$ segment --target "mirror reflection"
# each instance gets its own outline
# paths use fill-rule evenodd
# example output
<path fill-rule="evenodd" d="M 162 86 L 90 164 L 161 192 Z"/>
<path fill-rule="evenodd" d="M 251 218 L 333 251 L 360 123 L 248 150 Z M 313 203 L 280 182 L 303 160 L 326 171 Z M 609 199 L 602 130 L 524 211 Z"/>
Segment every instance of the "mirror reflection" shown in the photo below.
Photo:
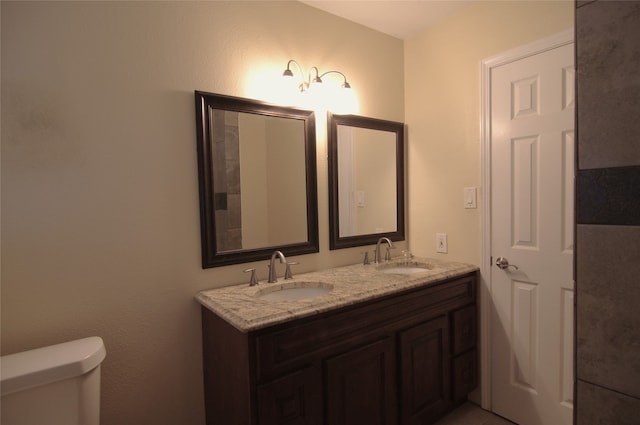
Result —
<path fill-rule="evenodd" d="M 249 100 L 200 92 L 196 92 L 201 216 L 202 258 L 204 268 L 268 258 L 271 252 L 277 248 L 288 256 L 318 251 L 317 232 L 317 208 L 315 154 L 315 128 L 313 112 L 281 107 Z"/>
<path fill-rule="evenodd" d="M 210 109 L 211 120 L 223 127 L 225 132 L 212 133 L 214 181 L 214 206 L 216 217 L 216 236 L 220 252 L 288 244 L 306 239 L 306 205 L 304 147 L 304 122 L 284 118 L 216 109 Z"/>
<path fill-rule="evenodd" d="M 396 188 L 396 133 L 389 131 L 382 131 L 343 125 L 337 125 L 338 153 L 338 183 L 339 236 L 344 237 L 375 233 L 392 232 L 397 231 L 395 194 Z"/>
<path fill-rule="evenodd" d="M 404 240 L 404 160 L 403 156 L 404 132 L 404 124 L 358 116 L 329 114 L 329 150 L 330 194 L 330 249 L 372 244 L 382 235 L 394 240 Z"/>

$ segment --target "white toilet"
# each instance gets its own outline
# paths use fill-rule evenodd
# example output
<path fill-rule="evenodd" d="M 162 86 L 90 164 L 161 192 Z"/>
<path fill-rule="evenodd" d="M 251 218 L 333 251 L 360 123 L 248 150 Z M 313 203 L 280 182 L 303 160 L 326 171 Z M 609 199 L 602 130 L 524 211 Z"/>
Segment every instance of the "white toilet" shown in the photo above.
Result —
<path fill-rule="evenodd" d="M 101 337 L 90 337 L 73 341 L 0 357 L 0 385 L 1 397 L 0 412 L 2 425 L 98 425 L 100 418 L 100 365 L 107 354 Z"/>

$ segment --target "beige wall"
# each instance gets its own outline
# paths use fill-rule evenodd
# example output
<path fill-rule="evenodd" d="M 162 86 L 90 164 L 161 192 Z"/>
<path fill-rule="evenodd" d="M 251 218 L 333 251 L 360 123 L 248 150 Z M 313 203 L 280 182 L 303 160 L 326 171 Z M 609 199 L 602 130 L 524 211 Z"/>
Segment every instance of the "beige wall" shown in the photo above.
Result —
<path fill-rule="evenodd" d="M 289 59 L 296 59 L 306 68 L 337 69 L 345 73 L 357 94 L 362 115 L 398 121 L 404 120 L 403 42 L 295 2 L 42 2 L 1 2 L 2 82 L 2 354 L 91 335 L 103 336 L 108 353 L 103 366 L 103 425 L 203 424 L 203 404 L 199 305 L 193 300 L 197 291 L 245 281 L 248 264 L 201 270 L 197 171 L 193 90 L 200 90 L 271 101 L 264 84 L 279 76 Z M 333 251 L 328 250 L 326 118 L 323 112 L 317 116 L 320 254 L 297 257 L 299 272 L 359 262 L 361 248 Z M 267 274 L 265 261 L 256 263 L 262 281 Z"/>
<path fill-rule="evenodd" d="M 408 127 L 408 238 L 412 252 L 420 255 L 479 264 L 481 259 L 481 201 L 476 209 L 463 209 L 463 187 L 478 187 L 478 196 L 483 195 L 481 185 L 480 116 L 480 63 L 484 59 L 566 29 L 573 27 L 573 1 L 480 1 L 475 5 L 471 6 L 419 35 L 405 42 L 405 120 Z M 448 233 L 449 254 L 435 254 L 435 232 Z"/>

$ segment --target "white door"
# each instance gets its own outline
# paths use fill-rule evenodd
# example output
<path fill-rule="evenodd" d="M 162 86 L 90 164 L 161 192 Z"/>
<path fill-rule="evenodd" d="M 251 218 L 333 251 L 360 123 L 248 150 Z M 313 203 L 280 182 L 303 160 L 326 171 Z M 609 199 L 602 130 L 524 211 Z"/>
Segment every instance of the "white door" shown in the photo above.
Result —
<path fill-rule="evenodd" d="M 491 317 L 491 394 L 493 411 L 521 425 L 560 425 L 572 423 L 573 372 L 573 210 L 574 140 L 574 56 L 572 43 L 491 69 L 491 294 L 493 303 Z M 503 258 L 503 269 L 495 265 L 499 257 Z"/>

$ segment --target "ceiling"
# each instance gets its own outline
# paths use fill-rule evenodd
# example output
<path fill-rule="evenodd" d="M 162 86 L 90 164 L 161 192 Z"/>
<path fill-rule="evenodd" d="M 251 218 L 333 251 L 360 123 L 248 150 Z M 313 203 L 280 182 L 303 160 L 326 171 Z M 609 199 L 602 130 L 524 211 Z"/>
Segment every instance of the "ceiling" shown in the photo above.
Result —
<path fill-rule="evenodd" d="M 387 34 L 400 39 L 407 39 L 458 11 L 479 0 L 415 0 L 411 1 L 401 0 L 299 0 L 303 3 Z"/>

